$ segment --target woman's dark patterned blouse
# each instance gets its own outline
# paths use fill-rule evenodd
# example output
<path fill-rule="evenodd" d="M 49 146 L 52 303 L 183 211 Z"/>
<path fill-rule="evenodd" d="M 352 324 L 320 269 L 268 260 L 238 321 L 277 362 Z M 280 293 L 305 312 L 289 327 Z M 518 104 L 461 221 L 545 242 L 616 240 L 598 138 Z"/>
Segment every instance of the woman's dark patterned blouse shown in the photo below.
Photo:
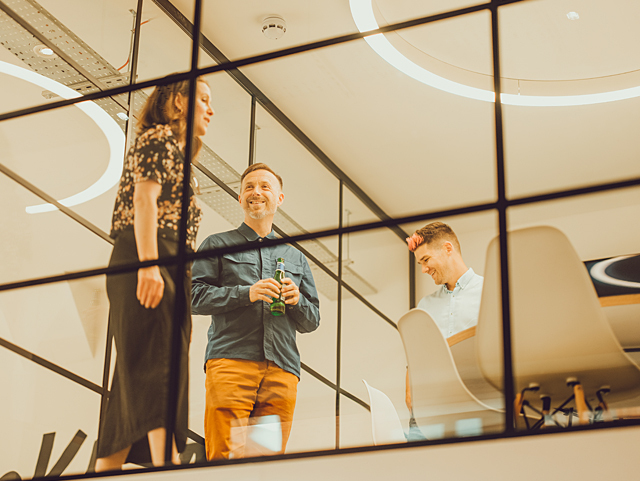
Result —
<path fill-rule="evenodd" d="M 126 157 L 115 204 L 111 227 L 111 237 L 116 238 L 119 233 L 128 228 L 133 228 L 134 220 L 133 196 L 135 183 L 151 180 L 158 182 L 162 187 L 157 203 L 158 207 L 158 236 L 178 241 L 181 208 L 184 158 L 177 141 L 168 125 L 155 125 L 139 135 Z M 190 195 L 189 217 L 187 225 L 187 245 L 194 251 L 198 226 L 202 216 L 202 211 L 198 204 L 190 186 Z"/>

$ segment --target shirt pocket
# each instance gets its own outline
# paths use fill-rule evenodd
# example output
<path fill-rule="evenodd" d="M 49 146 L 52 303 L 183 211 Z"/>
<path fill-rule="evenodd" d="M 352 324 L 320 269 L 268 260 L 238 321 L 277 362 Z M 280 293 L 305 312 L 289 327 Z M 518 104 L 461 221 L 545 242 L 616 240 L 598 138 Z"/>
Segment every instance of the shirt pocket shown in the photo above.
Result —
<path fill-rule="evenodd" d="M 257 260 L 251 253 L 245 252 L 225 254 L 222 257 L 222 277 L 223 281 L 222 285 L 226 286 L 243 285 L 252 285 L 259 280 Z"/>
<path fill-rule="evenodd" d="M 300 283 L 302 279 L 303 275 L 303 267 L 297 264 L 290 261 L 285 260 L 285 271 L 286 277 L 290 278 L 296 285 L 296 286 L 300 287 Z"/>

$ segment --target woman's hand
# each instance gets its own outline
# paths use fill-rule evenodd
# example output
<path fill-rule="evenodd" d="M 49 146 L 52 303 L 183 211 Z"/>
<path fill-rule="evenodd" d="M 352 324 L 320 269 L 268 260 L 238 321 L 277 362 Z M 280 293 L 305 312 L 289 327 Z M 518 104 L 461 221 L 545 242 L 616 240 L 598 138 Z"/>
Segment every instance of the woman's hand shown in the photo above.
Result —
<path fill-rule="evenodd" d="M 134 229 L 139 260 L 144 261 L 158 259 L 157 231 L 157 219 L 158 215 L 157 200 L 161 192 L 161 185 L 154 181 L 148 180 L 135 184 L 133 197 L 134 211 Z M 164 281 L 161 275 L 159 265 L 138 269 L 138 279 L 136 295 L 142 306 L 146 308 L 156 308 L 163 297 L 164 289 Z"/>
<path fill-rule="evenodd" d="M 164 282 L 158 265 L 145 268 L 138 269 L 138 280 L 136 294 L 137 298 L 140 302 L 140 304 L 146 308 L 156 308 L 162 299 L 164 291 Z"/>

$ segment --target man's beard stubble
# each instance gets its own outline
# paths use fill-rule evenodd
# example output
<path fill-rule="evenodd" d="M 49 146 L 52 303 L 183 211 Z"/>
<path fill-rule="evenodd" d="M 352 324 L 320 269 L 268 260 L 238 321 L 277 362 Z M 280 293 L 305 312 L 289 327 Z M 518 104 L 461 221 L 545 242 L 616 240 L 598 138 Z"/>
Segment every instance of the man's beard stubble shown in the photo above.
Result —
<path fill-rule="evenodd" d="M 270 215 L 274 215 L 277 210 L 277 206 L 273 205 L 273 206 L 267 201 L 266 201 L 264 210 L 261 212 L 257 212 L 252 210 L 249 203 L 250 198 L 243 207 L 245 212 L 249 215 L 249 217 L 255 220 L 260 220 Z"/>

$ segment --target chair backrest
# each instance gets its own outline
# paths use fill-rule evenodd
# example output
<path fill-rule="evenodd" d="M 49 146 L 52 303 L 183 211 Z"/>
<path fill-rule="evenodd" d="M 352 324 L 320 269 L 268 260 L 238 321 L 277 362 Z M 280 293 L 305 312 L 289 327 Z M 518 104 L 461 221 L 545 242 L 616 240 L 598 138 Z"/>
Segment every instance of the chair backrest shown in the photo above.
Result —
<path fill-rule="evenodd" d="M 491 408 L 481 403 L 471 394 L 462 381 L 459 375 L 448 344 L 436 323 L 427 312 L 421 309 L 412 309 L 399 319 L 398 328 L 405 348 L 411 383 L 412 399 L 416 416 L 433 416 L 447 414 L 461 413 Z"/>
<path fill-rule="evenodd" d="M 390 399 L 381 391 L 372 387 L 363 379 L 369 395 L 372 425 L 372 433 L 374 445 L 398 443 L 407 442 L 403 428 L 396 410 Z"/>
<path fill-rule="evenodd" d="M 457 372 L 466 388 L 479 400 L 491 407 L 497 409 L 503 409 L 504 405 L 504 400 L 503 393 L 487 382 L 479 368 L 476 353 L 476 346 L 475 329 L 474 335 L 451 346 L 450 339 L 447 339 Z"/>
<path fill-rule="evenodd" d="M 621 349 L 601 309 L 595 290 L 585 267 L 565 235 L 554 227 L 542 226 L 511 231 L 508 236 L 509 270 L 513 367 L 516 390 L 521 390 L 532 382 L 541 384 L 542 392 L 561 390 L 567 392 L 566 377 L 577 377 L 587 393 L 593 393 L 604 385 L 611 385 L 610 401 L 640 394 L 635 391 L 640 385 L 640 370 Z M 476 336 L 478 362 L 486 379 L 498 389 L 502 389 L 503 365 L 499 238 L 490 243 L 487 253 L 484 284 Z"/>

